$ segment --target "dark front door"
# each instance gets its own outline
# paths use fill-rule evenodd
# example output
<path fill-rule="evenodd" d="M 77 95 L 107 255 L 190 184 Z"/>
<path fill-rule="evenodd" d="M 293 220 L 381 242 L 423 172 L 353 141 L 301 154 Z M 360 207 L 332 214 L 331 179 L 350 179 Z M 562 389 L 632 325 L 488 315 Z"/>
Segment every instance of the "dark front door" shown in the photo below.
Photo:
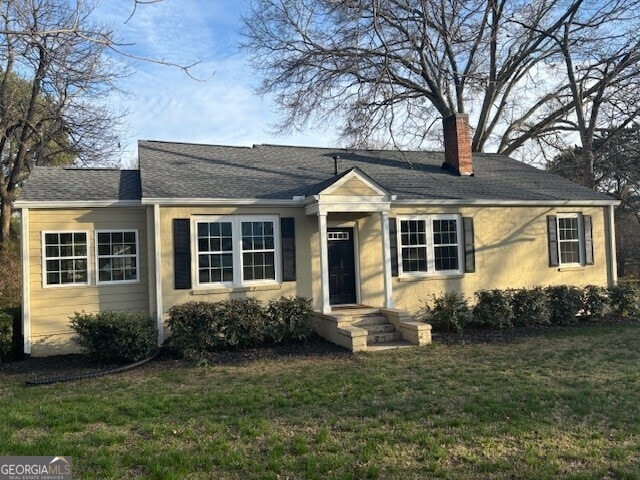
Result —
<path fill-rule="evenodd" d="M 330 304 L 334 305 L 345 304 L 353 304 L 357 302 L 356 295 L 355 266 L 354 251 L 353 228 L 328 228 L 328 251 Z"/>

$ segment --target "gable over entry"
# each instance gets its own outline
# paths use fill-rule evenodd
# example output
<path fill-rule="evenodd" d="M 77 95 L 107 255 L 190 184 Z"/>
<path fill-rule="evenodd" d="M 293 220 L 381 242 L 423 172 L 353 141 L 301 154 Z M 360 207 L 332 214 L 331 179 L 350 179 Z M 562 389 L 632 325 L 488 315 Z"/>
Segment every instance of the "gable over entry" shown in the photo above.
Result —
<path fill-rule="evenodd" d="M 314 195 L 310 197 L 305 206 L 305 215 L 316 215 L 318 220 L 320 262 L 322 295 L 321 308 L 323 313 L 331 313 L 329 277 L 329 262 L 328 225 L 327 218 L 329 213 L 352 213 L 375 214 L 379 215 L 383 256 L 382 261 L 382 269 L 384 281 L 384 308 L 394 308 L 392 293 L 392 265 L 389 222 L 389 213 L 392 201 L 396 198 L 358 168 L 354 167 L 338 176 L 327 186 Z"/>

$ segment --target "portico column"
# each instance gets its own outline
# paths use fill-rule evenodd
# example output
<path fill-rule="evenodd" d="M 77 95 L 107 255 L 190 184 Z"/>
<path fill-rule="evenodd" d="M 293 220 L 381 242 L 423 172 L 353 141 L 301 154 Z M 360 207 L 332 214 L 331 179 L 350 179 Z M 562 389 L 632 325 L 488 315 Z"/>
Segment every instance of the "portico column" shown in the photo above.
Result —
<path fill-rule="evenodd" d="M 331 312 L 329 289 L 328 253 L 327 232 L 327 212 L 318 212 L 318 230 L 320 242 L 320 261 L 321 275 L 322 297 L 322 313 L 327 314 Z"/>
<path fill-rule="evenodd" d="M 385 211 L 380 213 L 382 237 L 383 263 L 384 289 L 384 308 L 394 308 L 392 289 L 391 260 L 390 244 L 389 221 L 389 213 Z"/>

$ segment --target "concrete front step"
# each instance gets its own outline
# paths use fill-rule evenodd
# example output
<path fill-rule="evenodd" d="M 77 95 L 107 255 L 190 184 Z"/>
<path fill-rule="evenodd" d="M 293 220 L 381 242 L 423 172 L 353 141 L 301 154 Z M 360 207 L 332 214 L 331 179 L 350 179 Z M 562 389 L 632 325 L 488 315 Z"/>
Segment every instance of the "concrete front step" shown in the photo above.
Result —
<path fill-rule="evenodd" d="M 395 332 L 395 325 L 388 323 L 383 323 L 385 324 L 363 325 L 365 326 L 359 325 L 360 328 L 363 328 L 367 331 L 369 335 L 386 333 Z"/>
<path fill-rule="evenodd" d="M 381 314 L 369 314 L 367 315 L 361 315 L 357 317 L 353 317 L 353 326 L 364 328 L 375 325 L 384 325 L 389 323 L 387 317 Z"/>
<path fill-rule="evenodd" d="M 405 348 L 411 348 L 417 346 L 405 341 L 400 340 L 400 341 L 378 344 L 367 345 L 367 351 L 370 352 L 389 350 Z"/>
<path fill-rule="evenodd" d="M 389 343 L 394 342 L 401 341 L 403 338 L 401 333 L 396 331 L 381 333 L 370 333 L 367 337 L 367 345 L 373 345 Z"/>

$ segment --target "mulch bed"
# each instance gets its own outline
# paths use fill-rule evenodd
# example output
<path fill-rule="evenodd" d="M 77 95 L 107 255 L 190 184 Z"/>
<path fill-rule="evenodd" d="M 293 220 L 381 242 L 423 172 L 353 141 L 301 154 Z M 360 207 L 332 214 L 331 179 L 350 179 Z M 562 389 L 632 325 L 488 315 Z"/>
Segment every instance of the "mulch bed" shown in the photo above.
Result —
<path fill-rule="evenodd" d="M 351 352 L 314 335 L 306 343 L 290 344 L 241 350 L 222 351 L 210 354 L 205 360 L 207 365 L 238 365 L 261 360 L 279 360 L 286 361 L 295 358 L 348 358 L 352 356 Z M 108 365 L 95 362 L 80 354 L 46 357 L 36 357 L 0 364 L 0 374 L 11 376 L 22 376 L 29 379 L 39 379 L 53 377 L 82 375 L 118 367 L 122 365 Z M 463 333 L 455 333 L 433 332 L 433 343 L 449 345 L 466 345 L 517 342 L 533 336 L 541 336 L 561 332 L 567 329 L 583 328 L 596 325 L 596 323 L 583 322 L 567 326 L 544 326 L 522 327 L 505 330 L 468 329 Z M 159 369 L 164 370 L 182 366 L 194 366 L 198 362 L 179 358 L 172 351 L 164 349 L 157 358 L 139 368 L 150 370 Z M 597 324 L 598 325 L 611 325 L 629 323 L 629 320 L 615 320 Z"/>
<path fill-rule="evenodd" d="M 237 365 L 262 360 L 289 360 L 293 358 L 320 358 L 330 356 L 334 358 L 342 357 L 346 358 L 351 357 L 352 353 L 317 336 L 312 336 L 306 343 L 290 344 L 241 350 L 232 350 L 213 353 L 205 359 L 208 365 Z M 39 379 L 51 377 L 76 376 L 116 368 L 123 365 L 112 365 L 95 362 L 80 354 L 70 354 L 48 357 L 33 357 L 11 362 L 0 364 L 0 375 L 23 376 L 32 379 Z M 157 358 L 139 368 L 150 370 L 164 370 L 181 366 L 194 366 L 197 362 L 179 358 L 169 350 L 163 350 Z"/>

